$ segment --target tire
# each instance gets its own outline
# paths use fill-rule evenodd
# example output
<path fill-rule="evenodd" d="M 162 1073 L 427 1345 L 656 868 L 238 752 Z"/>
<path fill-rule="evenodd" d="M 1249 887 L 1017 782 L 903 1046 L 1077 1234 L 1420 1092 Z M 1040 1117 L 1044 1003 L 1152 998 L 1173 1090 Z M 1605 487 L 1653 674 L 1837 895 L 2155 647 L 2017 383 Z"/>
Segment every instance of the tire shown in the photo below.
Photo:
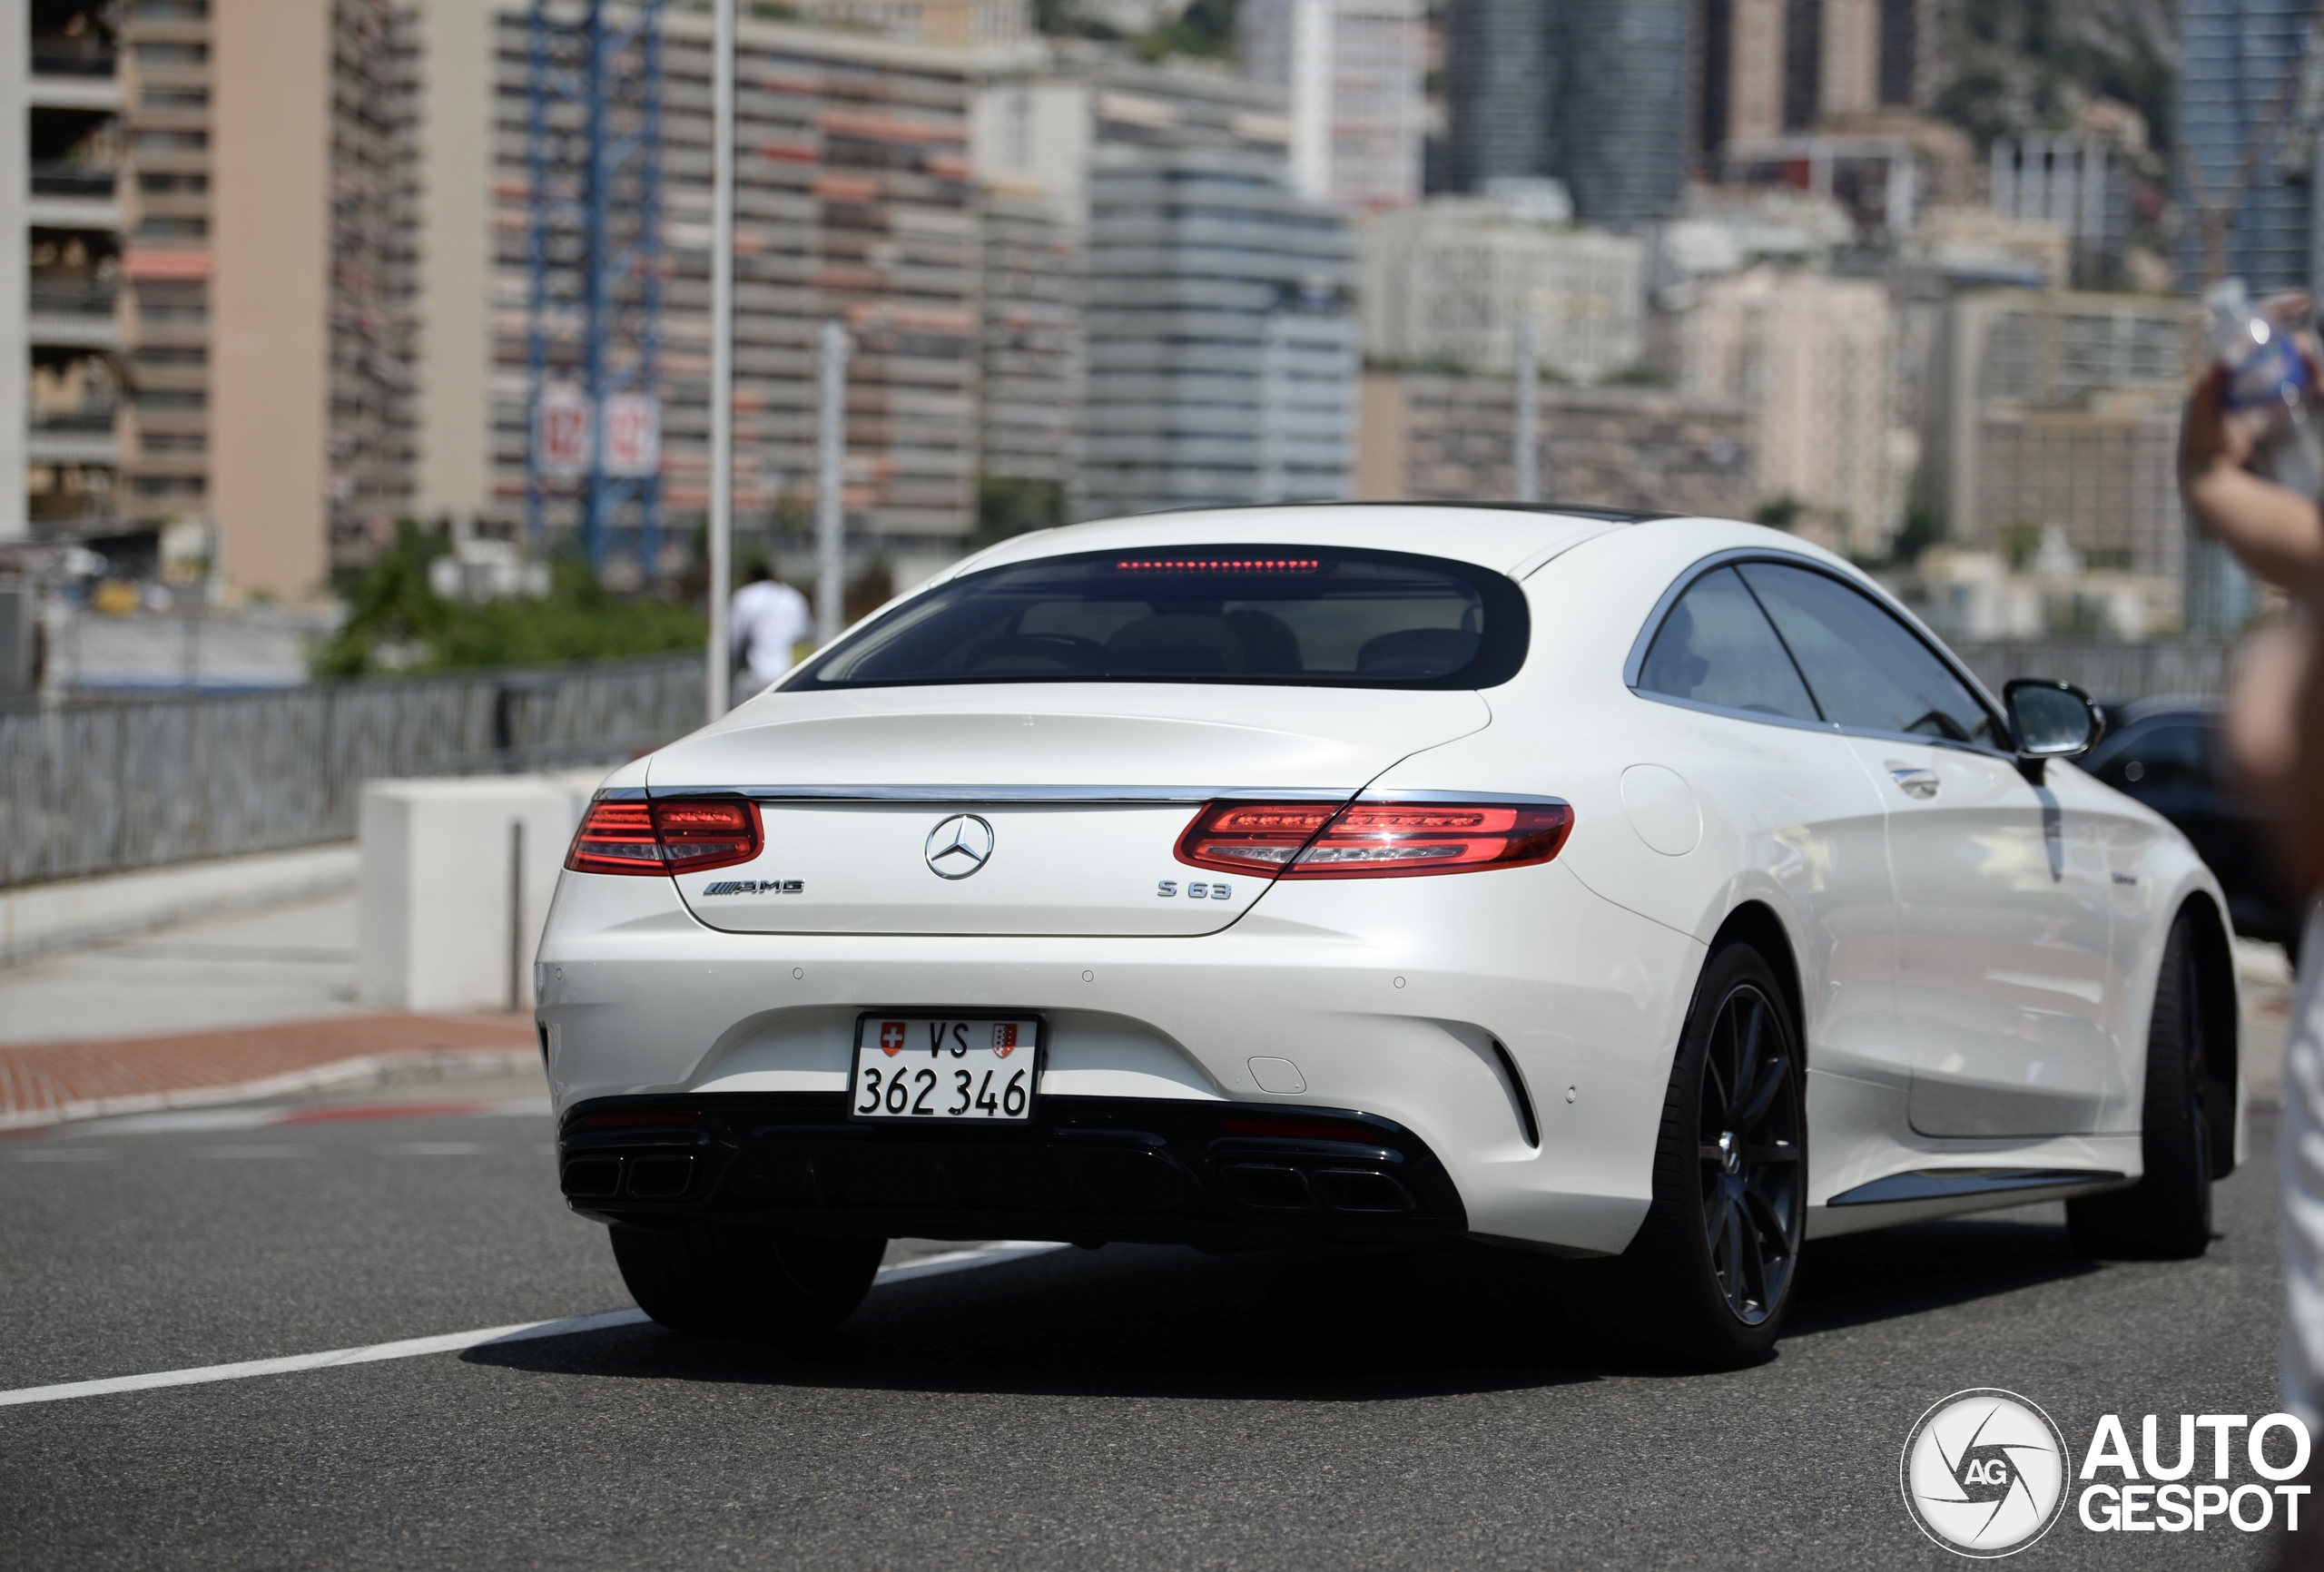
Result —
<path fill-rule="evenodd" d="M 1785 997 L 1770 967 L 1758 951 L 1738 942 L 1714 952 L 1702 973 L 1674 1061 L 1659 1135 L 1649 1213 L 1621 1263 L 1629 1287 L 1624 1308 L 1660 1347 L 1690 1363 L 1724 1370 L 1753 1364 L 1770 1355 L 1794 1296 L 1806 1219 L 1807 1157 L 1802 1056 Z"/>
<path fill-rule="evenodd" d="M 2142 1123 L 2142 1178 L 2128 1189 L 2067 1201 L 2068 1223 L 2072 1245 L 2081 1254 L 2127 1259 L 2186 1259 L 2203 1255 L 2212 1236 L 2211 1185 L 2218 1156 L 2212 1148 L 2220 1118 L 2209 1102 L 2221 1093 L 2206 1061 L 2211 1028 L 2194 921 L 2184 913 L 2173 923 L 2160 969 L 2148 1037 Z"/>
<path fill-rule="evenodd" d="M 829 1330 L 855 1311 L 873 1281 L 887 1243 L 884 1239 L 793 1237 L 756 1229 L 691 1223 L 674 1232 L 615 1225 L 611 1230 L 613 1250 L 624 1280 L 639 1307 L 662 1326 L 689 1335 L 767 1341 Z"/>

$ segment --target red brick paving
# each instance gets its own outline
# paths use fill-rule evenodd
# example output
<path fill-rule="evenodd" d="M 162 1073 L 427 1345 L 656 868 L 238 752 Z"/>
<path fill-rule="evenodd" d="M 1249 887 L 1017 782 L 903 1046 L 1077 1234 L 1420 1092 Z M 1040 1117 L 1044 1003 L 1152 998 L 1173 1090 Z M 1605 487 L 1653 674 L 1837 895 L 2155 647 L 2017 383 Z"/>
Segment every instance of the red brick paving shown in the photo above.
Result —
<path fill-rule="evenodd" d="M 447 1017 L 381 1013 L 166 1037 L 0 1045 L 0 1125 L 37 1123 L 130 1105 L 161 1106 L 178 1100 L 211 1101 L 230 1089 L 361 1060 L 384 1061 L 452 1054 L 499 1053 L 529 1048 L 537 1041 L 529 1017 L 505 1015 Z"/>

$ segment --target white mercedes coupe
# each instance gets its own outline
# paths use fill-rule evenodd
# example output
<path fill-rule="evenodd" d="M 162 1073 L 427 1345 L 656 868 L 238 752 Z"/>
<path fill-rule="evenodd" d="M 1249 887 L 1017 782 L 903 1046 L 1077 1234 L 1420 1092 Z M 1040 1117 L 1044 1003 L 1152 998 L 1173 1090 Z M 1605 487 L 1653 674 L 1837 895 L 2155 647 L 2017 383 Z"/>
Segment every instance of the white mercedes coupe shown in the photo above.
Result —
<path fill-rule="evenodd" d="M 2196 1255 L 2210 1240 L 2210 1191 L 2240 1151 L 2236 987 L 2219 883 L 2168 822 L 2066 763 L 2097 737 L 2088 699 L 2061 683 L 2013 682 L 1999 702 L 1905 610 L 1847 562 L 1778 532 L 1732 522 L 1577 508 L 1341 504 L 1189 511 L 1085 525 L 1009 539 L 895 601 L 725 718 L 609 776 L 573 841 L 537 958 L 537 1022 L 558 1115 L 562 1193 L 602 1223 L 638 1304 L 682 1332 L 771 1337 L 835 1322 L 861 1301 L 889 1237 L 1175 1243 L 1212 1250 L 1469 1240 L 1573 1256 L 1604 1255 L 1638 1323 L 1691 1361 L 1733 1366 L 1770 1350 L 1813 1238 L 2036 1200 L 2065 1199 L 2075 1244 L 2095 1254 Z"/>

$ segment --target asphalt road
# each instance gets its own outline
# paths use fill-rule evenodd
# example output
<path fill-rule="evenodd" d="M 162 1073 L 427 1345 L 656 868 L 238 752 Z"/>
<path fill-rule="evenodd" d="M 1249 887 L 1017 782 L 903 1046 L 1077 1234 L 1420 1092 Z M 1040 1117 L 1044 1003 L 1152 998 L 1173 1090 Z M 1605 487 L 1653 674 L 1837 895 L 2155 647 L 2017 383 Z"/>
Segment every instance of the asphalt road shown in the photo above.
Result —
<path fill-rule="evenodd" d="M 2220 1240 L 2200 1263 L 2096 1265 L 2069 1254 L 2056 1206 L 1826 1243 L 1811 1250 L 1793 1333 L 1769 1364 L 1722 1376 L 1663 1369 L 1586 1328 L 1587 1269 L 1488 1253 L 1207 1257 L 1167 1248 L 1076 1251 L 881 1287 L 827 1341 L 783 1352 L 687 1341 L 645 1325 L 419 1358 L 0 1410 L 0 1567 L 1175 1567 L 1961 1566 L 1912 1527 L 1898 1499 L 1897 1453 L 1915 1417 L 1956 1389 L 1999 1385 L 2041 1402 L 2079 1455 L 2101 1413 L 2138 1415 L 2272 1411 L 2276 1286 L 2269 1117 L 2254 1117 L 2254 1161 L 2218 1191 Z M 542 1114 L 167 1132 L 103 1127 L 0 1145 L 0 1390 L 306 1352 L 626 1306 L 600 1229 L 570 1217 L 555 1194 Z M 2270 1545 L 2215 1520 L 2204 1533 L 2094 1535 L 2068 1518 L 2012 1566 L 2257 1565 Z"/>

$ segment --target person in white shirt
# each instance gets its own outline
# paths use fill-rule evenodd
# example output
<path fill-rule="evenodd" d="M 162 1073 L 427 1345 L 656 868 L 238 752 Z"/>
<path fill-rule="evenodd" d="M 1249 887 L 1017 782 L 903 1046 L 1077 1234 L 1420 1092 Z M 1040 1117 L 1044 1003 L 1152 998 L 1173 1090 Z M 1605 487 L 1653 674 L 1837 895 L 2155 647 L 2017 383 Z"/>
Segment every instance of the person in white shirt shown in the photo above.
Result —
<path fill-rule="evenodd" d="M 811 636 L 812 622 L 809 601 L 801 592 L 777 580 L 765 564 L 753 565 L 750 581 L 734 594 L 731 624 L 734 663 L 757 688 L 783 676 L 794 664 L 793 646 Z"/>

